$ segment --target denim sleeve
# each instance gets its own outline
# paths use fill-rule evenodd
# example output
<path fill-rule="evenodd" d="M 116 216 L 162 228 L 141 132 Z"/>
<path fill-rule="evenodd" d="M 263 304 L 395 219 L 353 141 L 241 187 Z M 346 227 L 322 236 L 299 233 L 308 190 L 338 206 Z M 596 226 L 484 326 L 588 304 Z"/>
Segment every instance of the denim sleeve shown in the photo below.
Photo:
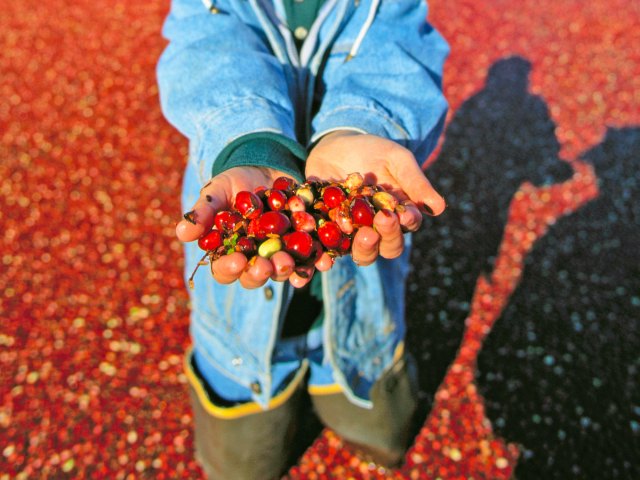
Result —
<path fill-rule="evenodd" d="M 216 0 L 216 12 L 210 12 L 200 0 L 172 0 L 171 9 L 163 28 L 163 35 L 170 41 L 158 61 L 157 74 L 162 109 L 166 119 L 190 140 L 189 161 L 194 162 L 201 182 L 206 182 L 210 177 L 214 161 L 225 146 L 237 138 L 254 132 L 273 132 L 295 140 L 294 109 L 290 96 L 291 77 L 269 47 L 269 42 L 258 25 L 259 21 L 248 7 L 248 2 L 239 0 Z"/>
<path fill-rule="evenodd" d="M 349 23 L 361 24 L 376 6 L 377 12 L 357 51 L 353 53 L 353 46 L 362 30 L 360 26 L 348 25 L 337 39 L 332 54 L 334 66 L 326 68 L 322 80 L 325 91 L 321 106 L 312 123 L 312 143 L 329 131 L 347 127 L 394 140 L 411 150 L 419 161 L 423 162 L 435 147 L 442 130 L 448 106 L 442 92 L 443 65 L 449 52 L 448 45 L 441 35 L 426 21 L 427 7 L 425 0 L 382 0 L 376 5 L 370 0 L 363 0 Z"/>

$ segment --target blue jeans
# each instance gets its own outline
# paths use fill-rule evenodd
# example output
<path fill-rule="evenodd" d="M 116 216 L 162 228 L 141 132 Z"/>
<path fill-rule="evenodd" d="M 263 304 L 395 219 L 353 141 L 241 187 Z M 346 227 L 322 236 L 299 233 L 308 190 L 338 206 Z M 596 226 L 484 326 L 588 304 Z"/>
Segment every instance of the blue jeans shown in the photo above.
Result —
<path fill-rule="evenodd" d="M 308 362 L 310 374 L 308 384 L 309 390 L 320 391 L 324 389 L 340 390 L 333 376 L 331 366 L 324 361 L 324 351 L 322 341 L 322 325 L 310 330 L 307 334 L 279 340 L 276 344 L 273 354 L 272 371 L 273 383 L 272 398 L 285 389 L 295 374 L 302 367 L 304 360 Z M 225 401 L 235 403 L 252 402 L 250 389 L 233 381 L 224 375 L 207 361 L 206 357 L 200 354 L 197 349 L 194 349 L 193 356 L 202 378 L 215 393 Z"/>

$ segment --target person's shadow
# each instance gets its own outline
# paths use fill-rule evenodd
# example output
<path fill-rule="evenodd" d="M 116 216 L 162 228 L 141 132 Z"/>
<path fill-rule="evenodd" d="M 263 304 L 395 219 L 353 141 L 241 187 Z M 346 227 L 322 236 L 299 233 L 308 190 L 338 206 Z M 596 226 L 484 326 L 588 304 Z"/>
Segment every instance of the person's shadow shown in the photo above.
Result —
<path fill-rule="evenodd" d="M 435 393 L 459 347 L 476 282 L 481 274 L 490 272 L 506 225 L 508 208 L 514 194 L 525 181 L 538 185 L 562 182 L 570 177 L 574 170 L 559 158 L 559 144 L 544 100 L 528 91 L 528 79 L 532 64 L 521 57 L 509 57 L 495 63 L 489 71 L 484 88 L 461 106 L 447 128 L 442 149 L 436 161 L 426 172 L 429 179 L 446 200 L 448 207 L 440 217 L 426 219 L 420 232 L 414 235 L 411 274 L 408 281 L 407 316 L 408 328 L 408 347 L 418 360 L 423 411 L 419 418 L 424 418 Z"/>
<path fill-rule="evenodd" d="M 522 445 L 522 454 L 515 475 L 520 479 L 618 478 L 640 479 L 640 128 L 609 129 L 603 142 L 585 155 L 584 160 L 594 165 L 599 182 L 600 195 L 577 212 L 559 220 L 535 246 L 526 260 L 521 283 L 483 345 L 478 364 L 478 384 L 486 402 L 488 415 L 499 436 Z"/>

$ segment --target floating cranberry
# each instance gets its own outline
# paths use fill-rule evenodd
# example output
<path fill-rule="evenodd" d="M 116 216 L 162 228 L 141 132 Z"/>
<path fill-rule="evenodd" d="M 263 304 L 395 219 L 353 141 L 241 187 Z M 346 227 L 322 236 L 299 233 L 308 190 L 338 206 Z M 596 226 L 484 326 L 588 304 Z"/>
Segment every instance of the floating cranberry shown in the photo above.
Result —
<path fill-rule="evenodd" d="M 237 193 L 234 204 L 234 207 L 244 218 L 251 219 L 257 218 L 262 212 L 263 208 L 263 203 L 257 195 L 248 191 L 242 191 Z"/>
<path fill-rule="evenodd" d="M 323 192 L 322 199 L 329 209 L 335 208 L 341 205 L 344 200 L 346 200 L 346 195 L 343 189 L 338 186 L 332 185 L 325 188 Z"/>

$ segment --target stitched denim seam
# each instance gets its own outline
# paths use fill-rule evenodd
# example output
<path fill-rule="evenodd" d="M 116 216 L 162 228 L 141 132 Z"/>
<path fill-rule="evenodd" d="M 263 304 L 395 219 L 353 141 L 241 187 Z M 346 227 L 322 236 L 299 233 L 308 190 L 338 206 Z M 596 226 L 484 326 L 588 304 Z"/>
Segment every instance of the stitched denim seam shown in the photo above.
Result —
<path fill-rule="evenodd" d="M 321 122 L 325 119 L 335 115 L 341 112 L 353 110 L 368 112 L 382 118 L 389 125 L 390 125 L 402 135 L 404 140 L 409 140 L 409 133 L 397 122 L 387 115 L 374 108 L 359 106 L 341 106 L 343 107 L 338 107 L 328 112 L 323 113 L 317 120 Z"/>

